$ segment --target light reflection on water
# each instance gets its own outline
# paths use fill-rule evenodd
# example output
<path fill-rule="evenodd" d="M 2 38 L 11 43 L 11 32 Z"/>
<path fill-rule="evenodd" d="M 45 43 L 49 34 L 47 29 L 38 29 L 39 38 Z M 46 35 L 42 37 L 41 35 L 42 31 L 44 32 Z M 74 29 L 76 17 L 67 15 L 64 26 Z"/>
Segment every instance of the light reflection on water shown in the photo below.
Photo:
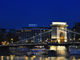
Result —
<path fill-rule="evenodd" d="M 77 57 L 73 56 L 66 58 L 65 56 L 53 57 L 46 57 L 34 56 L 30 57 L 24 56 L 16 56 L 13 55 L 9 56 L 0 56 L 0 60 L 80 60 L 80 58 L 75 58 Z"/>
<path fill-rule="evenodd" d="M 57 56 L 56 57 L 54 56 L 50 57 L 46 56 L 40 56 L 42 55 L 36 56 L 30 56 L 32 57 L 28 56 L 30 57 L 26 56 L 17 56 L 13 55 L 7 56 L 0 56 L 0 60 L 80 60 L 80 56 L 69 56 L 67 50 L 68 49 L 64 47 L 66 46 L 51 46 L 51 50 L 55 50 L 57 52 Z M 40 53 L 41 53 L 41 52 L 40 51 Z M 52 53 L 52 52 L 51 51 L 51 53 Z M 48 54 L 47 53 L 47 55 L 48 55 Z"/>

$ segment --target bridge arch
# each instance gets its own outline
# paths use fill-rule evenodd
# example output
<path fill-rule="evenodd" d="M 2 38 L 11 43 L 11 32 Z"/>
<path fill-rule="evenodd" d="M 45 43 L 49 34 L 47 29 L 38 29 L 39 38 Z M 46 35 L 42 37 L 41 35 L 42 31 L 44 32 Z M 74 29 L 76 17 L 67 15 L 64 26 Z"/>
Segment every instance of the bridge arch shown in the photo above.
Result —
<path fill-rule="evenodd" d="M 67 26 L 68 26 L 66 22 L 52 22 L 52 26 L 51 24 L 52 28 L 51 39 L 54 40 L 54 39 L 58 41 L 58 43 L 62 43 L 67 42 L 67 31 L 64 30 L 67 30 Z"/>

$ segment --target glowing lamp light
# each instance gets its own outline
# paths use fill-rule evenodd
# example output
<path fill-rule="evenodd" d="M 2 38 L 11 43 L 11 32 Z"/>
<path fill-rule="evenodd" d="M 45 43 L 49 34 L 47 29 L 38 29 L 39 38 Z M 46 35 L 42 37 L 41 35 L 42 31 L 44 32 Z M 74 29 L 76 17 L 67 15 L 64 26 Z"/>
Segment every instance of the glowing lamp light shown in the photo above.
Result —
<path fill-rule="evenodd" d="M 64 22 L 52 22 L 52 25 L 68 25 Z"/>
<path fill-rule="evenodd" d="M 15 39 L 11 38 L 12 41 Z"/>
<path fill-rule="evenodd" d="M 25 60 L 28 60 L 28 57 L 26 55 Z"/>
<path fill-rule="evenodd" d="M 56 51 L 56 46 L 50 46 L 50 50 L 52 50 Z"/>

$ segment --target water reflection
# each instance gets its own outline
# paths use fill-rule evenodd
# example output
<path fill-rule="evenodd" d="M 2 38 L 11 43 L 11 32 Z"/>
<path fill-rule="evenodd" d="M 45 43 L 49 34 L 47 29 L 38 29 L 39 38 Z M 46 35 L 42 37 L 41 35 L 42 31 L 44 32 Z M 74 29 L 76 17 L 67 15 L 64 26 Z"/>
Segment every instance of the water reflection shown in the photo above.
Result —
<path fill-rule="evenodd" d="M 1 60 L 3 60 L 3 56 L 1 56 Z"/>
<path fill-rule="evenodd" d="M 14 56 L 12 55 L 10 56 L 11 60 L 13 60 Z"/>
<path fill-rule="evenodd" d="M 25 56 L 17 56 L 13 55 L 7 56 L 0 56 L 0 60 L 80 60 L 80 57 L 78 56 L 69 56 L 67 50 L 65 46 L 52 46 L 50 47 L 51 51 L 53 50 L 55 50 L 52 52 L 51 52 L 53 54 L 55 53 L 53 52 L 56 51 L 57 53 L 56 54 L 58 54 L 54 56 L 54 55 L 51 56 L 51 58 L 49 54 L 50 52 L 49 53 L 47 51 L 47 54 L 40 55 L 39 53 L 38 57 L 37 55 L 31 55 L 27 56 L 29 55 Z M 42 52 L 38 52 L 40 53 Z M 37 49 L 36 48 L 36 50 L 37 50 Z"/>
<path fill-rule="evenodd" d="M 63 56 L 53 57 L 46 57 L 40 56 L 42 57 L 38 56 L 34 56 L 30 57 L 26 56 L 16 56 L 12 55 L 10 56 L 1 56 L 1 59 L 0 60 L 80 60 L 80 58 L 77 58 L 74 56 L 69 57 L 71 58 L 67 58 Z"/>
<path fill-rule="evenodd" d="M 9 56 L 7 56 L 7 60 L 9 60 Z"/>
<path fill-rule="evenodd" d="M 27 55 L 25 58 L 24 56 L 25 60 L 29 60 L 28 59 Z"/>

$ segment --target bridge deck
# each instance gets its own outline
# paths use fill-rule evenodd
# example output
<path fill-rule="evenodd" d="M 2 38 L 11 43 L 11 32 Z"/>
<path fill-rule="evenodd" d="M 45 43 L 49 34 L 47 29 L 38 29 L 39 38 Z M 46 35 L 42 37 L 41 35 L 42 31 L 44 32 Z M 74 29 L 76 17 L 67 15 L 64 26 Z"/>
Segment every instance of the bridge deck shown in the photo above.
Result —
<path fill-rule="evenodd" d="M 56 43 L 48 43 L 50 44 L 47 43 L 45 44 L 16 44 L 4 45 L 0 45 L 0 47 L 11 47 L 24 46 L 52 46 L 50 45 L 59 46 L 67 46 L 76 45 L 80 45 L 80 43 L 64 43 L 60 44 Z"/>

